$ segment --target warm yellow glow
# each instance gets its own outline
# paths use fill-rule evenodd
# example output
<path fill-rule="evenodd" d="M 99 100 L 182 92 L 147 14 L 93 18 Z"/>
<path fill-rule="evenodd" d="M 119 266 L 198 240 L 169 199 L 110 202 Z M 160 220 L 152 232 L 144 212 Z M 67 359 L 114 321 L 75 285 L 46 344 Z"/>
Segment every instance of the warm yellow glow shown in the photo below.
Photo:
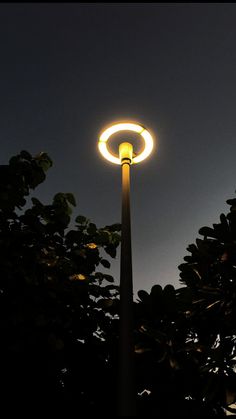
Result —
<path fill-rule="evenodd" d="M 87 243 L 85 247 L 89 248 L 90 249 L 96 249 L 97 247 L 98 246 L 94 243 L 88 243 L 88 245 Z"/>
<path fill-rule="evenodd" d="M 117 164 L 121 164 L 120 159 L 112 154 L 108 151 L 106 142 L 99 141 L 98 146 L 101 153 L 106 159 L 113 163 Z"/>
<path fill-rule="evenodd" d="M 147 158 L 150 154 L 153 148 L 153 140 L 151 134 L 145 129 L 141 132 L 141 136 L 143 137 L 145 144 L 145 148 L 142 153 L 133 158 L 133 163 L 138 163 Z"/>
<path fill-rule="evenodd" d="M 145 143 L 145 147 L 143 151 L 138 155 L 132 158 L 131 163 L 138 163 L 145 159 L 151 152 L 153 148 L 153 140 L 151 134 L 147 130 L 147 129 L 142 126 L 138 124 L 130 123 L 119 123 L 114 125 L 113 125 L 105 130 L 100 136 L 98 146 L 101 153 L 106 159 L 113 163 L 117 164 L 121 164 L 121 152 L 119 157 L 116 156 L 108 151 L 107 146 L 107 142 L 110 137 L 115 133 L 121 131 L 132 131 L 137 133 L 141 135 Z"/>
<path fill-rule="evenodd" d="M 69 279 L 74 281 L 78 280 L 82 281 L 80 280 L 85 280 L 86 278 L 86 276 L 82 274 L 74 274 L 70 276 Z"/>
<path fill-rule="evenodd" d="M 119 153 L 120 161 L 122 162 L 124 160 L 129 160 L 131 163 L 133 159 L 133 147 L 131 143 L 125 142 L 126 143 L 121 143 L 119 147 Z"/>

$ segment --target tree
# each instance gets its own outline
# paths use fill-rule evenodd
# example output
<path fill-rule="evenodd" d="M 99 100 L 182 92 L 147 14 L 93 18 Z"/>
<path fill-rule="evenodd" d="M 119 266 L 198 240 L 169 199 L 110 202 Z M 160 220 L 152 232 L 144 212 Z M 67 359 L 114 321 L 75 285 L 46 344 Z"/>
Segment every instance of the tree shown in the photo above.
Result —
<path fill-rule="evenodd" d="M 225 416 L 226 409 L 235 414 L 236 409 L 229 405 L 236 401 L 236 375 L 235 371 L 236 357 L 236 215 L 236 198 L 227 201 L 230 206 L 230 211 L 227 215 L 221 214 L 219 223 L 213 224 L 213 228 L 206 227 L 200 228 L 199 233 L 204 239 L 196 238 L 196 244 L 191 244 L 187 249 L 191 255 L 184 257 L 185 263 L 179 265 L 181 281 L 185 286 L 175 290 L 173 286 L 167 285 L 163 290 L 158 284 L 153 287 L 150 294 L 143 290 L 138 293 L 140 300 L 136 308 L 136 353 L 137 363 L 140 409 L 149 409 L 152 415 L 163 413 L 174 415 L 197 417 L 201 415 L 210 416 Z"/>
<path fill-rule="evenodd" d="M 113 284 L 113 276 L 100 271 L 98 267 L 109 268 L 110 264 L 105 255 L 114 258 L 120 241 L 120 224 L 100 228 L 80 214 L 75 220 L 75 229 L 70 228 L 71 212 L 76 203 L 72 193 L 56 193 L 51 205 L 45 205 L 36 198 L 31 196 L 31 206 L 27 200 L 31 192 L 46 178 L 46 172 L 53 164 L 46 152 L 33 157 L 24 150 L 19 155 L 12 157 L 7 165 L 0 167 L 0 319 L 1 401 L 17 402 L 18 410 L 25 407 L 30 401 L 36 406 L 65 409 L 87 415 L 114 414 L 116 403 L 117 353 L 119 314 L 119 288 Z M 225 409 L 236 412 L 230 405 L 236 401 L 235 346 L 236 274 L 236 198 L 226 202 L 231 205 L 229 214 L 220 216 L 220 222 L 211 228 L 203 227 L 198 232 L 204 237 L 188 247 L 190 254 L 184 258 L 185 262 L 179 266 L 183 287 L 176 289 L 170 284 L 162 288 L 159 284 L 153 286 L 150 293 L 141 289 L 138 293 L 139 300 L 134 303 L 135 319 L 135 351 L 138 415 L 177 417 L 225 416 Z"/>
<path fill-rule="evenodd" d="M 100 264 L 105 268 L 110 268 L 110 262 L 106 259 L 105 254 L 114 258 L 120 241 L 120 225 L 116 224 L 99 228 L 84 216 L 78 215 L 74 229 L 69 229 L 71 213 L 76 204 L 73 193 L 58 193 L 54 196 L 52 204 L 46 206 L 33 196 L 31 207 L 25 198 L 46 178 L 46 172 L 52 165 L 52 160 L 45 152 L 34 157 L 24 150 L 20 154 L 11 158 L 8 165 L 0 166 L 0 332 L 1 339 L 0 356 L 2 363 L 0 378 L 2 391 L 2 400 L 15 401 L 24 408 L 31 400 L 34 405 L 72 407 L 79 406 L 80 413 L 95 414 L 104 400 L 104 385 L 109 379 L 114 378 L 114 365 L 111 361 L 112 336 L 116 334 L 117 323 L 116 312 L 118 290 L 111 275 L 98 271 Z M 114 392 L 111 386 L 106 389 L 107 405 L 114 403 Z"/>
<path fill-rule="evenodd" d="M 205 397 L 210 403 L 221 406 L 234 413 L 236 412 L 230 405 L 236 401 L 236 375 L 235 371 L 236 359 L 236 247 L 236 198 L 226 201 L 230 206 L 230 211 L 227 215 L 221 214 L 219 223 L 213 224 L 213 228 L 206 227 L 200 228 L 199 233 L 204 239 L 197 239 L 195 244 L 190 245 L 188 249 L 192 255 L 184 257 L 186 262 L 179 267 L 181 271 L 181 280 L 192 291 L 191 321 L 198 340 L 198 345 L 201 349 L 202 359 L 202 370 L 207 384 Z"/>

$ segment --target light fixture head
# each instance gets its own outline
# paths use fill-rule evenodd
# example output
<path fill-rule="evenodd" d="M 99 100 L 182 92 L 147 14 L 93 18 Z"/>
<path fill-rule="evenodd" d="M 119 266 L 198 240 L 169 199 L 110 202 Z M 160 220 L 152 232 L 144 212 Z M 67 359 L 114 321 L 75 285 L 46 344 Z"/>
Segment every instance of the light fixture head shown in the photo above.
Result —
<path fill-rule="evenodd" d="M 105 158 L 111 162 L 120 165 L 122 164 L 120 157 L 116 156 L 109 151 L 107 147 L 107 142 L 112 135 L 118 132 L 123 131 L 132 131 L 136 133 L 140 134 L 144 141 L 145 147 L 143 151 L 139 154 L 133 157 L 131 163 L 135 164 L 140 162 L 149 156 L 153 148 L 153 139 L 149 131 L 143 126 L 139 124 L 133 123 L 118 123 L 109 127 L 104 131 L 102 133 L 99 139 L 98 146 L 99 149 L 104 158 Z"/>

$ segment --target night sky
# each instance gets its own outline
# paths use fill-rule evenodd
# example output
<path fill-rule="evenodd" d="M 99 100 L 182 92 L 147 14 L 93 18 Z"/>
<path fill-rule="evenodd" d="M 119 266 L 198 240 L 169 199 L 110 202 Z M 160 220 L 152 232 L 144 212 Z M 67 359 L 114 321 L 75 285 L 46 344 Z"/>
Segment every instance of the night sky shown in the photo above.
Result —
<path fill-rule="evenodd" d="M 129 119 L 143 124 L 155 134 L 155 148 L 151 156 L 141 164 L 132 167 L 132 226 L 134 290 L 143 289 L 149 290 L 153 284 L 180 286 L 178 266 L 187 254 L 186 247 L 196 239 L 200 227 L 218 222 L 220 213 L 229 211 L 225 201 L 235 196 L 236 182 L 236 4 L 127 3 L 0 4 L 0 123 L 1 153 L 0 164 L 7 164 L 9 158 L 24 149 L 33 154 L 44 151 L 50 155 L 54 163 L 47 176 L 47 180 L 32 194 L 48 204 L 56 192 L 73 192 L 77 201 L 75 215 L 82 214 L 88 217 L 100 227 L 121 221 L 121 168 L 104 160 L 97 150 L 98 135 L 110 123 Z M 119 255 L 113 265 L 112 273 L 119 279 Z"/>

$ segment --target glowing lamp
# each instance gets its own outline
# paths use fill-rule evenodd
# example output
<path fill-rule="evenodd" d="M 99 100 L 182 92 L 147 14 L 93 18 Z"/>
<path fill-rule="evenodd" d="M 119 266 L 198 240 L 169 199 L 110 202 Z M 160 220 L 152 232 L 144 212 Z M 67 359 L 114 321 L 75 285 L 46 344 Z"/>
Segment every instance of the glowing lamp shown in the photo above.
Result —
<path fill-rule="evenodd" d="M 134 156 L 132 150 L 132 155 L 130 155 L 130 148 L 128 152 L 130 156 L 130 164 L 135 164 L 140 162 L 150 155 L 153 148 L 153 140 L 151 135 L 148 130 L 144 127 L 138 124 L 132 123 L 119 123 L 114 125 L 113 125 L 106 129 L 101 135 L 99 139 L 98 146 L 100 151 L 104 158 L 113 163 L 120 165 L 122 164 L 122 159 L 123 153 L 121 147 L 119 150 L 119 156 L 114 155 L 109 151 L 107 147 L 107 143 L 111 136 L 116 133 L 122 131 L 131 131 L 140 134 L 144 142 L 145 147 L 143 151 L 139 154 Z M 127 149 L 129 143 L 125 143 Z"/>

